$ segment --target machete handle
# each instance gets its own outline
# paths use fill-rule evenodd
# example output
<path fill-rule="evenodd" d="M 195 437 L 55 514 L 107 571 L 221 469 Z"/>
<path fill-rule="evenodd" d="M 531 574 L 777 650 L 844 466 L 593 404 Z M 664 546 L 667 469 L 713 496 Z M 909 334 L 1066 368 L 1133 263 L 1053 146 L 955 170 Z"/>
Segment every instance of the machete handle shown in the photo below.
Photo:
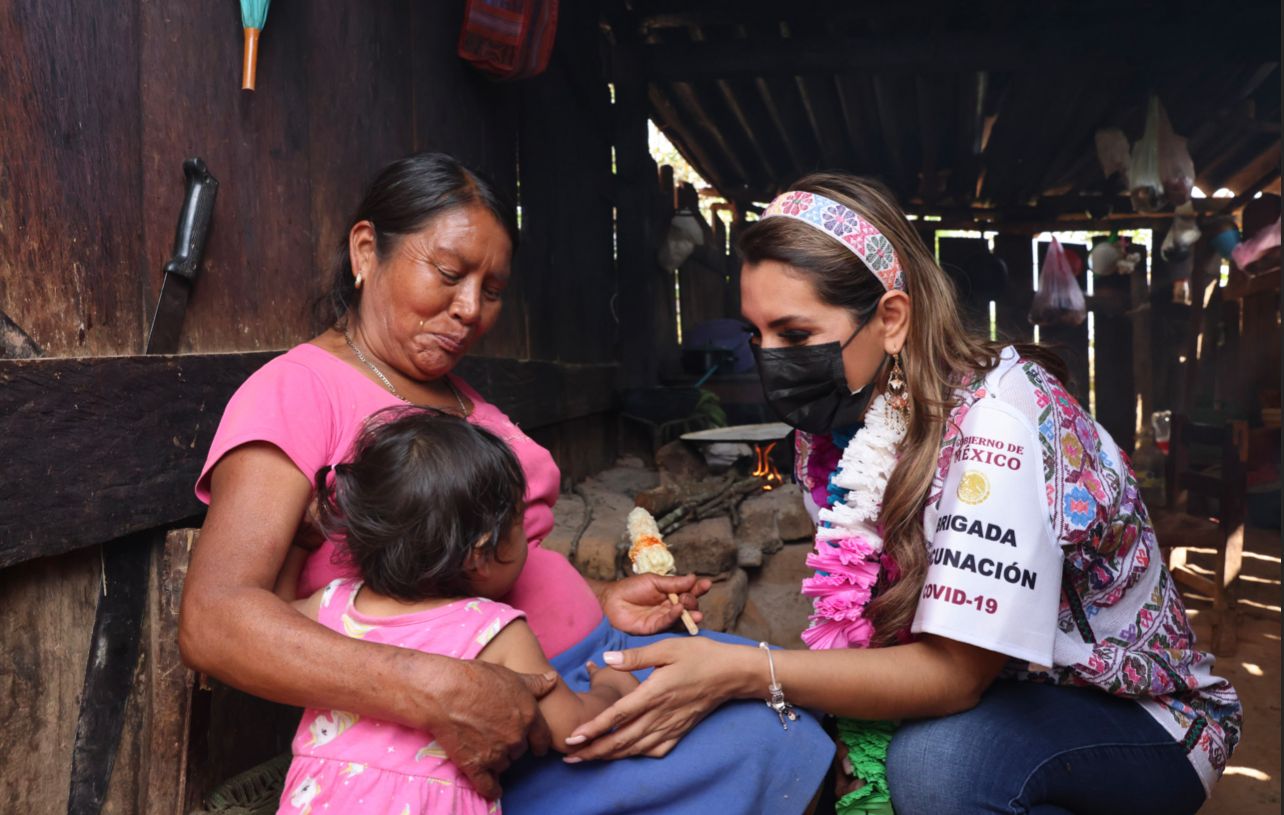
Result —
<path fill-rule="evenodd" d="M 183 168 L 186 181 L 186 194 L 176 230 L 173 254 L 164 267 L 165 274 L 175 274 L 194 282 L 200 265 L 209 231 L 214 204 L 219 184 L 199 157 L 193 157 L 184 161 Z"/>

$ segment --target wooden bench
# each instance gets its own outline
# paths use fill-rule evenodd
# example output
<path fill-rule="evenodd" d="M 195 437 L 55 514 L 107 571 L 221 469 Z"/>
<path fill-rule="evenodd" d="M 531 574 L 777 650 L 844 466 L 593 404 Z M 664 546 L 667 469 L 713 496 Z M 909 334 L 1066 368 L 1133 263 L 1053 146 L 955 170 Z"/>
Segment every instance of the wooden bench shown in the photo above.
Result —
<path fill-rule="evenodd" d="M 1179 584 L 1212 599 L 1212 651 L 1218 655 L 1230 655 L 1236 648 L 1236 583 L 1241 570 L 1245 517 L 1247 448 L 1248 432 L 1245 421 L 1210 424 L 1198 423 L 1180 415 L 1173 418 L 1166 477 L 1167 508 L 1155 513 L 1155 531 L 1173 576 Z M 1193 569 L 1188 557 L 1190 550 L 1211 550 L 1215 556 L 1211 577 Z"/>

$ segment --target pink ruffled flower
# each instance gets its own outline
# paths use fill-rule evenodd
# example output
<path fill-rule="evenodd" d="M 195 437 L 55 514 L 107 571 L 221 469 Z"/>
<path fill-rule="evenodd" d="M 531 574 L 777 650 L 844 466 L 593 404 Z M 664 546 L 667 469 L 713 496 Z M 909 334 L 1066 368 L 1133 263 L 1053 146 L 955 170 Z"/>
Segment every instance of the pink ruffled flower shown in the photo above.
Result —
<path fill-rule="evenodd" d="M 817 598 L 814 603 L 815 616 L 837 622 L 855 622 L 863 620 L 863 611 L 871 596 L 870 587 L 852 589 Z"/>
<path fill-rule="evenodd" d="M 867 647 L 872 640 L 874 632 L 873 626 L 867 621 L 863 619 L 852 622 L 828 621 L 813 615 L 813 625 L 801 633 L 802 638 L 811 650 L 826 650 L 856 647 Z"/>
<path fill-rule="evenodd" d="M 875 554 L 870 548 L 863 550 L 838 547 L 829 547 L 830 551 L 825 552 L 815 551 L 808 555 L 805 562 L 808 567 L 827 572 L 835 572 L 856 574 L 870 568 L 877 572 L 878 562 L 874 560 Z M 822 542 L 821 547 L 829 546 Z"/>
<path fill-rule="evenodd" d="M 845 574 L 824 573 L 805 578 L 802 583 L 802 594 L 811 597 L 821 597 L 837 592 L 844 592 L 850 589 L 852 584 Z"/>

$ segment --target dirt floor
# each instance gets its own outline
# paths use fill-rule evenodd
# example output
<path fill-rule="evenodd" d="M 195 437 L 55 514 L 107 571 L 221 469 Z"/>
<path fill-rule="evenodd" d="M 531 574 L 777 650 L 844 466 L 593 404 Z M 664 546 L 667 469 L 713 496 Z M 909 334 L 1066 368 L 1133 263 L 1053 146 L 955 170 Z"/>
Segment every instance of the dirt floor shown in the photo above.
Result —
<path fill-rule="evenodd" d="M 1241 610 L 1238 627 L 1238 646 L 1234 654 L 1217 658 L 1215 673 L 1230 680 L 1237 689 L 1245 709 L 1244 735 L 1210 801 L 1200 809 L 1200 815 L 1274 815 L 1281 813 L 1281 615 L 1281 540 L 1279 530 L 1249 529 L 1245 544 L 1246 553 L 1239 588 Z M 1208 598 L 1185 594 L 1199 642 L 1209 641 Z"/>

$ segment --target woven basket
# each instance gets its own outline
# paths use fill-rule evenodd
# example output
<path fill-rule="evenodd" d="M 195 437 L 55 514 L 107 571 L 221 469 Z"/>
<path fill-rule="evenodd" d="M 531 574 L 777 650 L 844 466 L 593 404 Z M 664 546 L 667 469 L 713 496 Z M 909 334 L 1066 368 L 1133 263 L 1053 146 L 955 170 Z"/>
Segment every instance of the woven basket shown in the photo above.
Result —
<path fill-rule="evenodd" d="M 292 757 L 290 753 L 285 753 L 232 777 L 218 786 L 206 797 L 203 809 L 193 811 L 190 815 L 273 815 L 277 810 Z"/>

